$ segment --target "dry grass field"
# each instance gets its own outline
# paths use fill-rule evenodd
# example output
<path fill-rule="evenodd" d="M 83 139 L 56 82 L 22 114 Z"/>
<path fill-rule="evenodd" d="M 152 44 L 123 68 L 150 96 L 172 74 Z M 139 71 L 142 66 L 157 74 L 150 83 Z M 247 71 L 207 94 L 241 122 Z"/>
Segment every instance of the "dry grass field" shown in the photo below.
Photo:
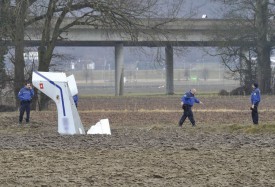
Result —
<path fill-rule="evenodd" d="M 62 136 L 57 133 L 57 115 L 54 104 L 50 104 L 50 111 L 31 111 L 31 124 L 18 126 L 18 112 L 0 112 L 0 186 L 151 186 L 263 186 L 275 186 L 275 96 L 264 96 L 260 105 L 260 125 L 253 126 L 251 120 L 249 97 L 241 97 L 197 96 L 204 102 L 206 106 L 196 105 L 193 109 L 197 125 L 194 129 L 188 120 L 181 129 L 176 125 L 181 115 L 180 96 L 171 96 L 93 97 L 80 97 L 79 107 L 78 109 L 86 131 L 99 120 L 105 118 L 110 120 L 112 135 L 84 135 Z"/>

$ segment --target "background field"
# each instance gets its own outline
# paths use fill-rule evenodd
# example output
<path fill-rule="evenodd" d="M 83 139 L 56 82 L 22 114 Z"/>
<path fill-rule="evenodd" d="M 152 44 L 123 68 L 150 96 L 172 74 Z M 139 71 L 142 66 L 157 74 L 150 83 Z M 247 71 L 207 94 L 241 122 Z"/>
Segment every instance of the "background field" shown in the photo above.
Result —
<path fill-rule="evenodd" d="M 180 69 L 174 69 L 174 89 L 175 93 L 181 94 L 192 87 L 196 87 L 201 92 L 213 93 L 217 93 L 223 89 L 229 91 L 239 87 L 239 80 L 228 79 L 228 73 L 222 65 L 218 63 L 194 63 L 186 64 Z M 150 93 L 157 94 L 166 94 L 166 87 L 165 89 L 166 81 L 165 79 L 166 75 L 165 69 L 139 70 L 134 69 L 136 68 L 129 68 L 125 67 L 124 74 L 125 79 L 124 90 L 124 94 L 146 94 Z M 114 95 L 115 91 L 115 82 L 114 80 L 115 74 L 114 70 L 100 69 L 102 70 L 92 70 L 70 71 L 67 72 L 68 76 L 73 73 L 76 79 L 80 94 L 85 95 L 95 94 Z M 207 78 L 206 81 L 203 77 L 203 72 L 207 70 Z M 186 71 L 189 75 L 189 78 L 186 77 Z"/>
<path fill-rule="evenodd" d="M 264 96 L 260 106 L 260 126 L 253 126 L 251 122 L 249 97 L 223 97 L 207 95 L 197 96 L 205 103 L 205 107 L 198 105 L 194 106 L 194 112 L 198 127 L 192 128 L 188 120 L 182 128 L 178 128 L 177 124 L 182 112 L 180 108 L 180 95 L 173 96 L 163 96 L 81 97 L 78 110 L 86 130 L 100 119 L 106 118 L 110 120 L 112 136 L 90 135 L 60 136 L 57 132 L 57 116 L 54 104 L 50 104 L 50 110 L 41 112 L 31 112 L 31 125 L 17 126 L 18 112 L 8 112 L 0 113 L 0 186 L 169 186 L 275 186 L 275 180 L 275 107 L 275 96 Z"/>

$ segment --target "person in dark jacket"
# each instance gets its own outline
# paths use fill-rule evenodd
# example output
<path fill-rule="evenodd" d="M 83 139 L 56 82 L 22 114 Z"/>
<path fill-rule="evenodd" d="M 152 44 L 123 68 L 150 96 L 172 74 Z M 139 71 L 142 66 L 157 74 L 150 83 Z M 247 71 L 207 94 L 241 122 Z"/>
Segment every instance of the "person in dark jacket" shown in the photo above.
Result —
<path fill-rule="evenodd" d="M 73 96 L 73 98 L 76 108 L 78 107 L 78 95 L 77 94 Z"/>
<path fill-rule="evenodd" d="M 192 124 L 193 128 L 196 125 L 195 122 L 192 110 L 192 105 L 193 107 L 194 103 L 203 104 L 202 102 L 198 100 L 195 96 L 196 92 L 196 88 L 195 90 L 194 88 L 188 92 L 185 93 L 181 99 L 181 102 L 182 108 L 184 111 L 182 116 L 178 124 L 181 128 L 186 118 L 188 117 L 188 118 Z"/>
<path fill-rule="evenodd" d="M 252 120 L 254 125 L 257 125 L 258 123 L 259 118 L 258 115 L 258 107 L 261 100 L 260 89 L 259 90 L 258 85 L 259 84 L 255 83 L 253 84 L 252 85 L 252 89 L 253 89 L 251 93 L 251 101 L 252 107 L 251 105 L 252 116 Z"/>
<path fill-rule="evenodd" d="M 22 122 L 24 113 L 26 110 L 26 123 L 29 123 L 30 117 L 30 105 L 32 98 L 34 95 L 34 91 L 30 83 L 26 83 L 24 87 L 19 91 L 18 96 L 18 97 L 20 101 L 20 107 L 19 124 L 23 123 Z"/>

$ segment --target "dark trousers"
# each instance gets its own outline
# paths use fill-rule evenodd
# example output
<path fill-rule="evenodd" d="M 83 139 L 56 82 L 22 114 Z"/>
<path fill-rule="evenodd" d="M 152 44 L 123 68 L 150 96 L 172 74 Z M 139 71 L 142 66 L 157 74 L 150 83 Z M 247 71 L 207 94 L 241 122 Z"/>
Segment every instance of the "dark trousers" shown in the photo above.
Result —
<path fill-rule="evenodd" d="M 20 111 L 19 122 L 22 122 L 24 113 L 26 110 L 26 122 L 29 122 L 30 114 L 30 101 L 21 101 Z"/>
<path fill-rule="evenodd" d="M 188 117 L 188 118 L 192 124 L 194 126 L 195 126 L 195 122 L 192 110 L 192 106 L 188 105 L 183 105 L 183 109 L 184 111 L 182 116 L 179 122 L 179 126 L 182 126 L 187 117 Z"/>
<path fill-rule="evenodd" d="M 259 120 L 258 113 L 258 105 L 254 105 L 254 106 L 253 110 L 251 107 L 252 113 L 251 112 L 252 116 L 253 124 L 258 124 L 258 118 Z"/>

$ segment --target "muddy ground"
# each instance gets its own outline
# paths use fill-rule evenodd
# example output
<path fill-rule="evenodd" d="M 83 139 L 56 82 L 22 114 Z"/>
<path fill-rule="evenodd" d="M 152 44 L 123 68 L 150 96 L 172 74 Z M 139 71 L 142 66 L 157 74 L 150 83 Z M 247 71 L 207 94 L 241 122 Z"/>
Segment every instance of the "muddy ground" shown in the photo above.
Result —
<path fill-rule="evenodd" d="M 0 112 L 0 186 L 153 186 L 267 186 L 275 186 L 275 96 L 264 96 L 260 106 L 260 126 L 253 126 L 251 122 L 249 99 L 245 97 L 234 97 L 200 96 L 205 106 L 195 105 L 194 112 L 197 123 L 195 128 L 191 127 L 190 123 L 186 122 L 182 129 L 177 126 L 181 113 L 179 96 L 166 97 L 162 96 L 138 97 L 102 97 L 80 98 L 79 111 L 81 118 L 86 130 L 100 119 L 106 118 L 110 120 L 112 135 L 88 135 L 60 136 L 57 132 L 57 117 L 54 104 L 50 105 L 50 110 L 41 112 L 31 111 L 31 124 L 18 126 L 18 112 Z"/>

